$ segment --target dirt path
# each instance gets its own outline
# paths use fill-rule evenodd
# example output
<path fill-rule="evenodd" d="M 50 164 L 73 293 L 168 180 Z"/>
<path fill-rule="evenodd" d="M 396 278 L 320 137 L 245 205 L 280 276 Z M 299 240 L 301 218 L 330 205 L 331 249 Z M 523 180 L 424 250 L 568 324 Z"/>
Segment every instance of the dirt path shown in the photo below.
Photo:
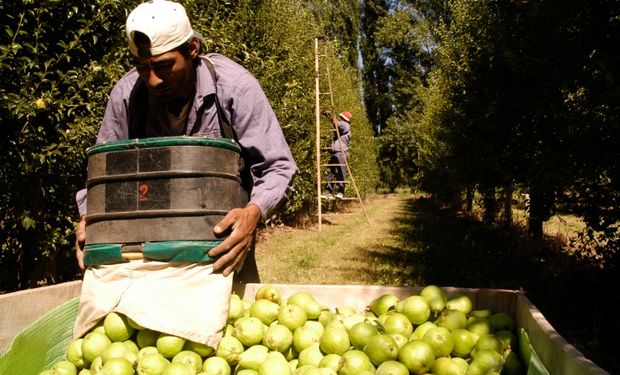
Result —
<path fill-rule="evenodd" d="M 385 282 L 378 257 L 383 258 L 387 252 L 402 246 L 402 240 L 394 231 L 394 220 L 405 208 L 405 201 L 411 196 L 395 195 L 387 195 L 370 199 L 365 205 L 371 224 L 368 223 L 359 202 L 349 202 L 345 213 L 324 218 L 321 233 L 317 225 L 303 229 L 295 229 L 284 227 L 274 227 L 263 230 L 260 235 L 257 247 L 257 259 L 262 282 L 267 283 L 322 284 L 372 284 Z"/>

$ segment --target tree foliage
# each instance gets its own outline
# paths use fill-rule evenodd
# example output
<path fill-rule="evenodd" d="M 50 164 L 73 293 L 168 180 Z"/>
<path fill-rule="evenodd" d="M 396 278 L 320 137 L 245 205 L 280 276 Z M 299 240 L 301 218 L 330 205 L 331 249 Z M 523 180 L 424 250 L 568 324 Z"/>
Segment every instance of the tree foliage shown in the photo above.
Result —
<path fill-rule="evenodd" d="M 582 215 L 590 229 L 584 237 L 598 243 L 603 257 L 616 258 L 619 212 L 617 196 L 618 173 L 613 141 L 620 135 L 617 123 L 618 105 L 618 66 L 612 45 L 620 38 L 618 5 L 614 2 L 602 1 L 570 5 L 559 2 L 509 2 L 450 2 L 450 22 L 440 29 L 436 63 L 424 109 L 424 115 L 417 128 L 421 186 L 447 200 L 460 199 L 462 193 L 474 188 L 493 200 L 497 191 L 514 184 L 530 194 L 529 229 L 533 237 L 541 238 L 543 222 L 563 207 Z"/>
<path fill-rule="evenodd" d="M 434 54 L 436 43 L 436 30 L 443 16 L 441 2 L 430 2 L 422 1 L 409 4 L 398 2 L 392 2 L 388 12 L 377 20 L 373 38 L 376 50 L 380 51 L 379 58 L 382 75 L 373 76 L 381 79 L 385 86 L 381 88 L 379 96 L 375 97 L 372 90 L 366 93 L 367 103 L 382 103 L 388 116 L 385 120 L 378 120 L 379 161 L 382 185 L 392 191 L 399 185 L 416 186 L 417 162 L 418 151 L 415 140 L 416 136 L 415 126 L 420 120 L 430 74 L 434 66 Z M 365 82 L 367 86 L 373 82 Z"/>
<path fill-rule="evenodd" d="M 0 90 L 0 149 L 0 182 L 3 192 L 0 199 L 0 234 L 0 272 L 2 276 L 0 290 L 10 290 L 33 285 L 39 281 L 60 281 L 73 277 L 76 270 L 75 263 L 71 258 L 72 232 L 76 210 L 73 202 L 76 189 L 84 184 L 84 149 L 91 144 L 96 126 L 102 113 L 110 83 L 121 74 L 121 55 L 107 46 L 120 44 L 116 19 L 125 16 L 119 2 L 109 1 L 94 4 L 53 1 L 39 2 L 27 1 L 23 2 L 1 2 L 0 7 L 3 29 L 0 35 L 0 73 L 4 77 Z"/>

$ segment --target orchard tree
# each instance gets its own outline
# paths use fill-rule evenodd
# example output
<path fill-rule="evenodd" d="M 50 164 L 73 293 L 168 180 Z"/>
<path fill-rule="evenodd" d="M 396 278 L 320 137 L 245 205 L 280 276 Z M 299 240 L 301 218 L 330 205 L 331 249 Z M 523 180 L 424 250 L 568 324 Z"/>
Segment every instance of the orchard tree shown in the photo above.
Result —
<path fill-rule="evenodd" d="M 75 277 L 78 270 L 71 250 L 73 246 L 73 227 L 77 217 L 74 194 L 85 183 L 84 150 L 94 141 L 94 135 L 102 114 L 110 84 L 122 75 L 121 56 L 117 47 L 126 44 L 117 30 L 125 16 L 119 1 L 102 1 L 95 4 L 88 3 L 47 1 L 43 2 L 0 2 L 0 8 L 3 30 L 0 34 L 0 70 L 3 80 L 0 90 L 0 180 L 2 191 L 0 197 L 0 291 L 36 286 L 40 282 L 58 282 Z"/>

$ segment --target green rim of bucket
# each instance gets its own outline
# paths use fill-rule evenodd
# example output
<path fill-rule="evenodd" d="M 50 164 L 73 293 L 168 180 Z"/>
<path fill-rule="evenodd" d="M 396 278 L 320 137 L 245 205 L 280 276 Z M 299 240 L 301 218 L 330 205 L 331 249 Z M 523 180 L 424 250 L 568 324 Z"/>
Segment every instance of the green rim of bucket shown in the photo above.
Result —
<path fill-rule="evenodd" d="M 160 137 L 132 139 L 114 141 L 97 144 L 87 148 L 86 152 L 87 156 L 106 152 L 145 148 L 175 146 L 205 146 L 216 147 L 230 150 L 238 153 L 242 152 L 240 146 L 233 140 L 225 138 L 182 136 L 176 136 L 172 137 Z"/>
<path fill-rule="evenodd" d="M 84 254 L 83 261 L 85 266 L 113 264 L 125 262 L 122 256 L 122 244 L 92 244 L 84 246 Z"/>
<path fill-rule="evenodd" d="M 209 264 L 214 262 L 218 257 L 209 257 L 208 252 L 222 242 L 220 239 L 216 241 L 168 241 L 144 242 L 142 251 L 145 260 L 168 262 L 180 262 L 203 263 Z M 84 253 L 84 262 L 85 266 L 114 264 L 126 262 L 122 255 L 122 244 L 91 244 L 85 246 Z"/>

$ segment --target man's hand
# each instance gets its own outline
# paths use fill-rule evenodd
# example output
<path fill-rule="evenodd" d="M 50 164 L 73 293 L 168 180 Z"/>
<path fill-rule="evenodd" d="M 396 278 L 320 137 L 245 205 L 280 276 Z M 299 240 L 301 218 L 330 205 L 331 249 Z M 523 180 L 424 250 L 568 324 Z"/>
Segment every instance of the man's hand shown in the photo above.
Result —
<path fill-rule="evenodd" d="M 209 251 L 209 256 L 214 257 L 221 255 L 221 257 L 214 263 L 213 268 L 214 271 L 222 270 L 224 276 L 228 276 L 232 272 L 236 270 L 244 260 L 252 240 L 254 231 L 261 217 L 261 212 L 259 207 L 254 204 L 250 204 L 244 208 L 238 208 L 231 210 L 214 228 L 215 235 L 220 235 L 228 230 L 232 230 L 230 234 L 221 244 Z"/>
<path fill-rule="evenodd" d="M 75 231 L 76 239 L 76 256 L 79 266 L 82 271 L 85 269 L 83 261 L 84 252 L 84 248 L 86 236 L 85 229 L 85 215 L 81 215 L 80 220 L 77 226 Z"/>

